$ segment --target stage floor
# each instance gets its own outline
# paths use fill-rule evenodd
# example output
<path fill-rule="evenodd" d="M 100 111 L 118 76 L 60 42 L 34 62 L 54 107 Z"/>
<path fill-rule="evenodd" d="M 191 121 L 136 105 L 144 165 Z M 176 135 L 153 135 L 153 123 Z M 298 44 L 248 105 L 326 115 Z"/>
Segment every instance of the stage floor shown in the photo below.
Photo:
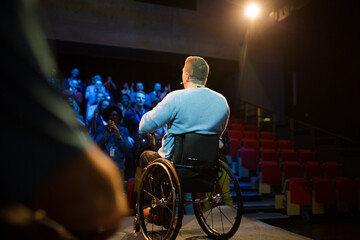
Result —
<path fill-rule="evenodd" d="M 300 240 L 311 239 L 297 234 L 295 234 L 277 227 L 264 223 L 260 221 L 251 219 L 252 218 L 243 217 L 239 229 L 235 235 L 230 239 L 253 240 L 265 239 L 268 240 Z M 210 239 L 202 230 L 199 225 L 194 215 L 184 215 L 181 229 L 178 235 L 177 239 L 191 240 L 192 239 Z M 117 232 L 110 240 L 131 239 L 144 239 L 141 233 L 133 233 L 133 223 L 134 217 L 133 216 L 129 217 L 126 217 Z"/>

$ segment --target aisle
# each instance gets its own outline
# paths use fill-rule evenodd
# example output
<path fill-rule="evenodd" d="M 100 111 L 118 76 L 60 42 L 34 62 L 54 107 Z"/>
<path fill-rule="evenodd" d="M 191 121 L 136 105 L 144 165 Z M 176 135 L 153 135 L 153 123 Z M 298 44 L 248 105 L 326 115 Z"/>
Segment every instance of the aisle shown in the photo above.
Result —
<path fill-rule="evenodd" d="M 232 239 L 251 240 L 259 240 L 263 239 L 270 240 L 301 240 L 310 239 L 299 235 L 295 234 L 274 226 L 255 220 L 243 216 L 240 227 L 238 231 Z M 181 229 L 177 238 L 178 240 L 184 239 L 188 240 L 195 239 L 209 239 L 199 226 L 196 220 L 194 215 L 185 215 L 183 221 L 183 225 Z M 117 240 L 144 239 L 141 233 L 133 233 L 132 225 L 134 217 L 127 217 L 122 224 L 118 231 L 110 240 Z"/>

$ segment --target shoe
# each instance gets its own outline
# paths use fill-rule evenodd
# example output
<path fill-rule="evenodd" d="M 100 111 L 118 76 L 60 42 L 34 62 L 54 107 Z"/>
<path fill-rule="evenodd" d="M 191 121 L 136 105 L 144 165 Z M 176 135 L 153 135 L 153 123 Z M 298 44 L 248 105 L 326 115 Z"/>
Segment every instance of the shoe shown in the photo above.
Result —
<path fill-rule="evenodd" d="M 143 210 L 144 217 L 147 222 L 154 223 L 154 224 L 159 226 L 163 226 L 168 229 L 170 226 L 171 219 L 172 215 L 170 210 L 159 206 L 155 208 L 148 208 Z"/>

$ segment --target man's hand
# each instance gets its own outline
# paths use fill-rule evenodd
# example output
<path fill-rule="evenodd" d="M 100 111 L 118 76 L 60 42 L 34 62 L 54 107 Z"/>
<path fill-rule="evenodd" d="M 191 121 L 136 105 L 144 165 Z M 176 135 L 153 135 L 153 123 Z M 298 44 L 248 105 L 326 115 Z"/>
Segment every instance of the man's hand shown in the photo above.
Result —
<path fill-rule="evenodd" d="M 107 130 L 109 134 L 112 131 L 114 131 L 115 136 L 121 141 L 122 141 L 122 138 L 120 134 L 119 130 L 114 121 L 110 120 L 108 121 Z"/>
<path fill-rule="evenodd" d="M 114 131 L 115 136 L 119 139 L 118 140 L 122 141 L 122 138 L 119 131 L 118 127 L 117 127 L 115 123 L 112 127 L 112 128 Z"/>
<path fill-rule="evenodd" d="M 132 148 L 133 147 L 135 142 L 134 139 L 129 136 L 128 135 L 128 140 L 130 144 L 130 148 Z"/>
<path fill-rule="evenodd" d="M 107 128 L 107 132 L 110 133 L 111 133 L 112 129 L 112 125 L 113 121 L 110 120 L 106 123 L 108 123 Z"/>

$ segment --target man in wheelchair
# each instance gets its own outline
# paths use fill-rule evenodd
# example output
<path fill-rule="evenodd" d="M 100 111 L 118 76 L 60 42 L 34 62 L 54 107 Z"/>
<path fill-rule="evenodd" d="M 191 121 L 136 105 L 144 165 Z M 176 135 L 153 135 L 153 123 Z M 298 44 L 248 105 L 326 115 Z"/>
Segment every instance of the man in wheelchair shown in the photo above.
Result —
<path fill-rule="evenodd" d="M 225 128 L 229 117 L 229 108 L 225 97 L 218 93 L 210 89 L 205 87 L 209 71 L 209 66 L 203 58 L 196 56 L 189 56 L 185 61 L 182 71 L 182 82 L 184 89 L 171 92 L 151 111 L 145 114 L 142 118 L 140 122 L 139 128 L 141 132 L 151 133 L 165 125 L 167 128 L 167 133 L 162 140 L 162 145 L 158 152 L 150 151 L 146 151 L 142 153 L 139 160 L 140 168 L 143 170 L 153 161 L 159 158 L 171 159 L 173 153 L 176 136 L 186 133 L 195 133 L 209 135 L 221 135 Z M 144 216 L 149 218 L 154 215 L 151 211 L 144 212 Z M 162 222 L 160 218 L 152 220 L 160 222 Z"/>

